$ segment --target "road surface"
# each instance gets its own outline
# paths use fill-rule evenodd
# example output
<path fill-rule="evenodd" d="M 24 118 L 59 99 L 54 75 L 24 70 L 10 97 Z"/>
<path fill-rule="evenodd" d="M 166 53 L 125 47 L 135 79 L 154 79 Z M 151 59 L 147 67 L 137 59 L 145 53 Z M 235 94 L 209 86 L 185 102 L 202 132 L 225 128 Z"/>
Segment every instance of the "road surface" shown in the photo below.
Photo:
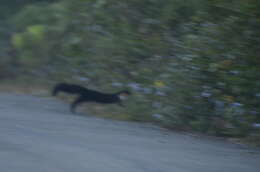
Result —
<path fill-rule="evenodd" d="M 151 125 L 127 122 L 114 121 L 79 115 L 70 114 L 68 105 L 53 98 L 42 98 L 25 95 L 6 94 L 2 93 L 0 95 L 0 171 L 3 172 L 260 172 L 260 153 L 256 150 L 250 149 L 222 141 L 195 137 L 184 134 L 167 131 Z"/>

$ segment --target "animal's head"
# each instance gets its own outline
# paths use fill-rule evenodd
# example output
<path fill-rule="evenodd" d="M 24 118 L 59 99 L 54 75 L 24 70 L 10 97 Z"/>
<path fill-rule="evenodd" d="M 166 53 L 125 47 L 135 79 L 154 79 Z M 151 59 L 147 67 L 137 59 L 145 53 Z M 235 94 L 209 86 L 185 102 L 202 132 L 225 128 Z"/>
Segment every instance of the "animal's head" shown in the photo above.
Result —
<path fill-rule="evenodd" d="M 127 97 L 131 95 L 131 92 L 127 90 L 122 90 L 124 91 L 120 91 L 118 94 L 118 95 L 120 99 L 120 100 L 124 100 L 128 98 Z"/>

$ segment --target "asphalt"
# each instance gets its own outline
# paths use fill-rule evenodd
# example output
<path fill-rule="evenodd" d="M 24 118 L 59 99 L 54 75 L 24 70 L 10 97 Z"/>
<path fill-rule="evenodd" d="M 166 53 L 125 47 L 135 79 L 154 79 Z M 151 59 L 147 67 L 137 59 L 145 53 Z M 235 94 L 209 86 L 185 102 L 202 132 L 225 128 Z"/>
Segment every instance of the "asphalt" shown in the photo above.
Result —
<path fill-rule="evenodd" d="M 106 172 L 259 172 L 260 166 L 260 154 L 258 150 L 238 145 L 215 139 L 201 137 L 197 137 L 186 134 L 176 132 L 168 131 L 152 125 L 129 122 L 123 122 L 97 118 L 86 115 L 77 115 L 69 113 L 69 106 L 65 103 L 53 98 L 44 98 L 26 95 L 0 93 L 0 171 L 3 172 Z"/>

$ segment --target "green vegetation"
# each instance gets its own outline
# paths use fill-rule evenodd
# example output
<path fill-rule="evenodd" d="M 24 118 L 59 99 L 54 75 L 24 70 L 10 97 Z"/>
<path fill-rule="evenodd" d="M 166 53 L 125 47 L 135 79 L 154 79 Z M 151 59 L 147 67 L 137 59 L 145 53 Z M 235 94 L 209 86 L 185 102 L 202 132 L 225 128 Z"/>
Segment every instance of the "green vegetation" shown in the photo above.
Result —
<path fill-rule="evenodd" d="M 0 77 L 29 75 L 33 78 L 40 77 L 47 82 L 69 81 L 84 84 L 91 88 L 108 91 L 118 90 L 126 86 L 133 90 L 134 94 L 127 104 L 127 109 L 111 108 L 111 114 L 124 114 L 122 118 L 140 121 L 151 121 L 170 128 L 190 129 L 221 136 L 247 137 L 259 144 L 260 134 L 252 125 L 260 122 L 260 109 L 258 105 L 260 101 L 260 61 L 259 57 L 260 33 L 260 0 L 233 0 L 229 1 L 219 0 L 133 0 L 129 1 L 125 0 L 62 0 L 42 2 L 34 1 L 18 7 L 15 13 L 5 12 L 9 15 L 3 19 L 0 31 L 0 57 Z"/>

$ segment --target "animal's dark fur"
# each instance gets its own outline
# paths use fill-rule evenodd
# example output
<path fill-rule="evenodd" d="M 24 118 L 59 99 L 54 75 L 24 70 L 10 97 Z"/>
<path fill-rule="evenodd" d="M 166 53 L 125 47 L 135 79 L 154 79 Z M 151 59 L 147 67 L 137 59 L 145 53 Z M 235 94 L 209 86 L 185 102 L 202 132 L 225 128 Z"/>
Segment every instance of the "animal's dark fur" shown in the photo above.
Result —
<path fill-rule="evenodd" d="M 104 93 L 98 92 L 100 91 L 91 90 L 81 86 L 73 84 L 61 83 L 60 83 L 56 85 L 52 91 L 52 95 L 54 96 L 58 95 L 59 92 L 63 92 L 71 94 L 74 94 L 78 95 L 78 98 L 72 103 L 70 108 L 71 110 L 71 112 L 75 112 L 76 108 L 80 103 L 87 102 L 94 102 L 108 104 L 113 103 L 117 103 L 122 106 L 122 103 L 120 97 L 122 95 L 129 95 L 131 94 L 129 91 L 125 90 L 112 94 Z"/>

